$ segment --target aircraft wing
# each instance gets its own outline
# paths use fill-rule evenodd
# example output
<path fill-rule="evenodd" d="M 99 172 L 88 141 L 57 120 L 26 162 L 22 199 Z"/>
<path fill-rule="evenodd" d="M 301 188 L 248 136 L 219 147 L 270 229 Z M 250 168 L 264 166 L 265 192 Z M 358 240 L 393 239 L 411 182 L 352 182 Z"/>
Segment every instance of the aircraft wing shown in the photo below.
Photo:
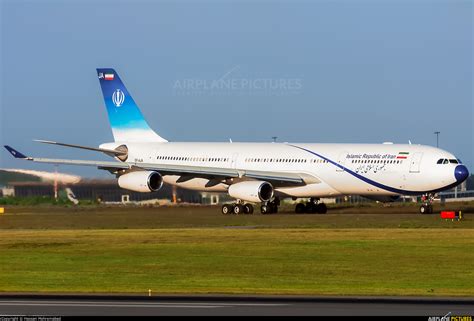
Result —
<path fill-rule="evenodd" d="M 204 178 L 217 181 L 217 183 L 232 178 L 249 178 L 259 180 L 267 181 L 276 187 L 295 186 L 320 183 L 322 182 L 316 177 L 307 173 L 287 172 L 279 172 L 232 169 L 181 165 L 136 163 L 128 163 L 113 161 L 72 160 L 66 159 L 56 159 L 28 157 L 9 146 L 4 147 L 16 158 L 42 163 L 72 165 L 93 166 L 113 172 L 120 170 L 125 170 L 133 168 L 147 170 L 156 171 L 163 175 L 172 175 L 185 176 L 190 179 L 197 177 Z"/>
<path fill-rule="evenodd" d="M 206 167 L 179 165 L 157 164 L 138 163 L 131 166 L 149 170 L 153 170 L 159 172 L 164 175 L 182 175 L 190 177 L 199 177 L 211 179 L 242 178 L 249 178 L 271 182 L 275 187 L 302 185 L 317 183 L 322 183 L 319 179 L 311 175 L 305 173 L 283 172 L 260 171 Z"/>

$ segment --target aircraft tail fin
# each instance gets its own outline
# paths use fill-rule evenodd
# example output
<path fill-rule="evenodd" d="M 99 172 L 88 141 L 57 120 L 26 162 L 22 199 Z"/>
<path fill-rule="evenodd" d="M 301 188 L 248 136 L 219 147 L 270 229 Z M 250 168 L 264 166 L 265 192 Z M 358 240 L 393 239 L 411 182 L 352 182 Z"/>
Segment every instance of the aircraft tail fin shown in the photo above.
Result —
<path fill-rule="evenodd" d="M 156 132 L 152 130 L 143 116 L 139 108 L 136 104 L 115 70 L 111 68 L 98 68 L 97 71 L 107 111 L 114 138 L 116 142 L 168 142 L 164 138 L 160 137 Z"/>
<path fill-rule="evenodd" d="M 7 145 L 3 145 L 14 158 L 24 159 L 28 159 L 28 157 L 23 154 L 22 153 Z"/>

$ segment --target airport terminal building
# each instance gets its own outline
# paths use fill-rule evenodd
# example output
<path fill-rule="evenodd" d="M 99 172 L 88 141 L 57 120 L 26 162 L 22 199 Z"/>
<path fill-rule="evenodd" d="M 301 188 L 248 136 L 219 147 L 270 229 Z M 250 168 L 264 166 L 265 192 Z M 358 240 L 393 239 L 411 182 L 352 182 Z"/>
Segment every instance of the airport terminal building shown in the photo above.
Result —
<path fill-rule="evenodd" d="M 199 192 L 191 191 L 177 188 L 173 190 L 173 187 L 165 184 L 159 191 L 151 193 L 141 193 L 125 190 L 120 188 L 115 180 L 83 180 L 75 184 L 67 185 L 59 184 L 58 189 L 61 193 L 64 189 L 69 188 L 78 200 L 90 200 L 99 202 L 110 203 L 147 202 L 153 203 L 153 201 L 161 203 L 171 202 L 198 203 L 202 203 L 206 201 Z M 54 184 L 50 182 L 13 182 L 8 184 L 8 187 L 4 189 L 4 194 L 9 194 L 18 197 L 54 197 L 55 193 Z"/>

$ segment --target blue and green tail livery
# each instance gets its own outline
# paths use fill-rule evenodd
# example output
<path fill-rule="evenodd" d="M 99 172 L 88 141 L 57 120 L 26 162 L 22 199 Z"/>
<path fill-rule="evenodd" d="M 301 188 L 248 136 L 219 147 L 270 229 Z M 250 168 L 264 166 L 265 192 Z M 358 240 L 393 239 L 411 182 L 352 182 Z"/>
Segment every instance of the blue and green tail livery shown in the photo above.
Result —
<path fill-rule="evenodd" d="M 98 68 L 97 72 L 108 114 L 111 127 L 116 142 L 167 142 L 154 131 L 150 127 L 130 94 L 123 83 L 115 70 L 111 68 Z"/>

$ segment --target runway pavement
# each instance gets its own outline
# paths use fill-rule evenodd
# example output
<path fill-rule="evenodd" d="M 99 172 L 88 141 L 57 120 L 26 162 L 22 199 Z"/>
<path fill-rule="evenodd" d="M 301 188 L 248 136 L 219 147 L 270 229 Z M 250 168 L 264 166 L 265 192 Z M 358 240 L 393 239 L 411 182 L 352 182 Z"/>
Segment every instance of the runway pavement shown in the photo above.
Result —
<path fill-rule="evenodd" d="M 60 316 L 122 316 L 132 315 L 143 316 L 178 315 L 206 316 L 219 315 L 255 315 L 278 316 L 292 315 L 347 316 L 404 316 L 408 315 L 421 316 L 444 316 L 449 313 L 453 316 L 458 315 L 462 316 L 474 314 L 474 299 L 465 299 L 447 298 L 443 299 L 411 298 L 359 298 L 351 297 L 347 298 L 317 297 L 243 297 L 221 296 L 172 296 L 144 297 L 122 296 L 33 296 L 0 296 L 0 315 L 37 315 Z"/>

